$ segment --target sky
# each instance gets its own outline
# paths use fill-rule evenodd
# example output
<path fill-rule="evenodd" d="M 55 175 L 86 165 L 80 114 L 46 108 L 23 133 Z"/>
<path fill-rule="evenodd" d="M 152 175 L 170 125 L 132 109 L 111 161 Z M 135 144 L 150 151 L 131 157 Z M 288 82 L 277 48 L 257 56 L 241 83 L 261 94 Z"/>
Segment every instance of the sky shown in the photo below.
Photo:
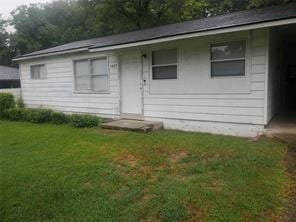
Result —
<path fill-rule="evenodd" d="M 6 19 L 11 17 L 10 12 L 15 9 L 19 6 L 23 5 L 27 5 L 37 3 L 42 3 L 51 2 L 54 0 L 0 0 L 0 13 L 2 18 Z M 11 26 L 9 26 L 5 29 L 9 32 L 13 32 L 14 30 L 15 29 Z"/>
<path fill-rule="evenodd" d="M 4 18 L 8 18 L 10 16 L 10 12 L 16 8 L 21 5 L 29 5 L 31 3 L 43 3 L 50 2 L 53 0 L 0 0 L 0 13 Z"/>
<path fill-rule="evenodd" d="M 15 9 L 19 6 L 24 5 L 28 5 L 31 3 L 44 3 L 54 1 L 52 0 L 0 0 L 0 13 L 2 17 L 6 19 L 10 17 L 10 12 Z M 13 27 L 9 27 L 6 29 L 10 32 L 14 31 Z"/>

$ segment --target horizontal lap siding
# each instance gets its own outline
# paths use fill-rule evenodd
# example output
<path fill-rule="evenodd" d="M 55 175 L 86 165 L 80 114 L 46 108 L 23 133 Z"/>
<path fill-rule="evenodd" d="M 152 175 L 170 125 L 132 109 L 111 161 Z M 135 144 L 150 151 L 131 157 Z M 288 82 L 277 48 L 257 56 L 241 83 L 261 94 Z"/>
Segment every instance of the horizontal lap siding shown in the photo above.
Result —
<path fill-rule="evenodd" d="M 110 117 L 117 116 L 119 113 L 119 85 L 118 70 L 110 70 L 110 93 L 101 94 L 91 93 L 74 93 L 73 60 L 75 59 L 100 56 L 96 55 L 84 54 L 80 55 L 43 59 L 39 61 L 35 60 L 32 62 L 28 62 L 20 64 L 22 89 L 22 96 L 25 103 L 28 107 L 40 107 L 49 108 L 60 111 L 74 113 L 90 113 Z M 42 80 L 32 80 L 30 77 L 30 65 L 44 63 L 46 64 L 47 79 Z M 112 55 L 107 58 L 111 61 L 117 61 L 117 57 Z"/>
<path fill-rule="evenodd" d="M 150 118 L 174 119 L 204 121 L 211 121 L 232 123 L 255 124 L 264 124 L 264 98 L 265 82 L 266 60 L 266 29 L 261 30 L 255 30 L 251 32 L 249 41 L 250 47 L 249 57 L 250 71 L 250 79 L 245 81 L 250 81 L 249 89 L 249 93 L 215 93 L 178 94 L 174 95 L 164 94 L 155 94 L 150 93 L 150 89 L 148 83 L 145 87 L 144 92 L 144 116 Z M 144 63 L 144 76 L 149 77 L 149 62 Z"/>
<path fill-rule="evenodd" d="M 245 87 L 241 92 L 229 93 L 223 93 L 207 91 L 199 93 L 173 93 L 175 92 L 165 94 L 150 92 L 150 69 L 148 59 L 143 61 L 143 78 L 148 80 L 144 87 L 143 100 L 144 116 L 148 118 L 170 119 L 204 121 L 212 121 L 226 123 L 264 124 L 264 107 L 265 85 L 266 59 L 266 29 L 252 31 L 249 42 L 250 46 L 248 63 L 250 64 L 249 70 L 250 76 L 245 80 L 249 83 L 247 91 Z M 30 107 L 45 107 L 67 112 L 91 113 L 106 116 L 114 117 L 120 114 L 119 106 L 120 94 L 119 74 L 118 70 L 110 70 L 110 94 L 80 94 L 72 92 L 74 88 L 73 77 L 73 59 L 92 57 L 97 56 L 87 53 L 79 56 L 54 57 L 38 61 L 34 59 L 34 63 L 25 62 L 20 65 L 22 86 L 22 95 L 25 103 Z M 30 64 L 46 63 L 47 71 L 47 79 L 43 80 L 30 80 Z M 118 57 L 110 54 L 109 59 L 110 62 L 119 64 Z M 196 41 L 200 41 L 197 37 Z"/>

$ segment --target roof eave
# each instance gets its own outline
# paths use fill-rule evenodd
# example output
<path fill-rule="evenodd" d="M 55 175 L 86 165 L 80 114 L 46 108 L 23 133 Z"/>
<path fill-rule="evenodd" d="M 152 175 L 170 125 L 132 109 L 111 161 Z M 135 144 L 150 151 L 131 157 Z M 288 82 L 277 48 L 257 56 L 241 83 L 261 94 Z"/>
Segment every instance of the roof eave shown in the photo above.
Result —
<path fill-rule="evenodd" d="M 111 45 L 102 47 L 86 47 L 74 49 L 41 54 L 43 53 L 30 56 L 23 56 L 13 59 L 13 61 L 22 61 L 37 58 L 49 56 L 65 54 L 84 51 L 93 52 L 109 51 L 112 50 L 121 49 L 140 46 L 159 43 L 176 40 L 185 39 L 210 35 L 221 34 L 231 32 L 243 31 L 262 28 L 272 27 L 276 26 L 292 24 L 296 24 L 296 17 L 292 18 L 287 18 L 270 21 L 265 21 L 257 23 L 242 25 L 211 29 L 212 30 L 202 30 L 191 33 L 182 34 L 165 37 L 163 37 L 147 40 L 138 41 L 134 42 L 115 45 Z"/>
<path fill-rule="evenodd" d="M 152 44 L 183 39 L 185 39 L 210 35 L 221 34 L 231 32 L 243 31 L 262 28 L 272 27 L 276 26 L 292 24 L 296 24 L 296 18 L 289 18 L 287 19 L 277 20 L 265 22 L 255 23 L 247 25 L 233 26 L 213 29 L 211 30 L 204 30 L 191 33 L 189 33 L 177 35 L 167 37 L 163 37 L 150 40 L 147 40 L 130 43 L 114 45 L 107 46 L 101 47 L 93 47 L 89 48 L 89 51 L 92 52 L 107 51 L 116 49 L 120 49 L 139 46 Z"/>
<path fill-rule="evenodd" d="M 14 58 L 14 59 L 11 60 L 14 61 L 19 61 L 32 59 L 37 58 L 50 56 L 54 55 L 58 55 L 72 53 L 84 51 L 88 51 L 89 49 L 89 47 L 82 47 L 84 48 L 79 48 L 67 50 L 53 52 L 51 53 L 42 53 L 33 55 L 29 56 L 31 55 L 26 56 L 26 55 Z"/>

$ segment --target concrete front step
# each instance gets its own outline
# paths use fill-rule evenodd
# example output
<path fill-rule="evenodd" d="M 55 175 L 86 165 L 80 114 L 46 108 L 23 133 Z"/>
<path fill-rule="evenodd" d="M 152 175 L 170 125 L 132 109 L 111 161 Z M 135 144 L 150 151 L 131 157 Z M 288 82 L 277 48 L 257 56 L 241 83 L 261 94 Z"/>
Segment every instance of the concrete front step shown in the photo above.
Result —
<path fill-rule="evenodd" d="M 156 130 L 162 129 L 163 127 L 162 122 L 146 121 L 142 120 L 126 119 L 118 119 L 120 120 L 116 120 L 108 122 L 102 124 L 101 127 L 105 129 L 127 130 L 131 131 L 142 132 L 146 133 L 149 132 Z"/>

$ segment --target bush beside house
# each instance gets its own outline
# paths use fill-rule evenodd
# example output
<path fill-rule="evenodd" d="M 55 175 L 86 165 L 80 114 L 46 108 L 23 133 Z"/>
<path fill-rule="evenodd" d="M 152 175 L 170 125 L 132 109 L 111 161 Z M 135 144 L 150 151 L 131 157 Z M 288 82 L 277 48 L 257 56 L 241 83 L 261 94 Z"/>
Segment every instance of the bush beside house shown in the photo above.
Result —
<path fill-rule="evenodd" d="M 0 96 L 0 118 L 3 118 L 5 114 L 6 111 L 11 108 L 15 107 L 14 96 L 12 94 L 6 93 L 1 93 Z"/>
<path fill-rule="evenodd" d="M 84 115 L 78 114 L 68 115 L 61 112 L 57 112 L 49 109 L 33 108 L 25 108 L 24 103 L 19 99 L 16 104 L 14 101 L 14 97 L 12 94 L 4 93 L 0 93 L 0 119 L 3 119 L 13 121 L 24 121 L 34 123 L 48 123 L 50 122 L 56 124 L 64 124 L 69 123 L 75 127 L 80 127 L 78 128 L 87 127 L 94 127 L 99 126 L 102 122 L 102 118 L 96 116 L 90 115 Z"/>
<path fill-rule="evenodd" d="M 102 119 L 94 117 L 95 116 L 87 115 L 83 115 L 73 114 L 75 115 L 71 115 L 71 121 L 72 125 L 79 128 L 84 127 L 93 127 L 98 126 L 101 122 L 102 124 Z"/>

